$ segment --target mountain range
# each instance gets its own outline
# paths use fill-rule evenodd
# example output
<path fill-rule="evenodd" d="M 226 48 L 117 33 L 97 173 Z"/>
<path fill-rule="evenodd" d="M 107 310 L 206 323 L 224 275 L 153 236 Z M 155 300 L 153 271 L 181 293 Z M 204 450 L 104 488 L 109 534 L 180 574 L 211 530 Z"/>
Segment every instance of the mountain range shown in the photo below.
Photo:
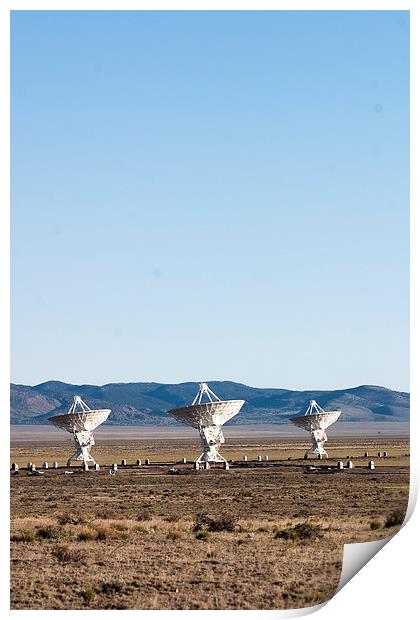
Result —
<path fill-rule="evenodd" d="M 57 381 L 48 381 L 35 386 L 11 384 L 11 424 L 47 424 L 50 416 L 67 412 L 75 394 L 79 394 L 91 409 L 108 408 L 112 411 L 106 423 L 112 425 L 143 425 L 166 426 L 179 424 L 167 413 L 168 409 L 191 404 L 197 392 L 198 384 L 194 382 L 176 384 L 148 383 L 112 383 L 101 386 L 89 385 L 75 385 Z M 341 421 L 396 421 L 403 422 L 409 420 L 409 393 L 395 391 L 380 386 L 366 385 L 340 390 L 310 390 L 300 391 L 271 388 L 257 388 L 229 381 L 209 381 L 209 386 L 222 400 L 242 399 L 246 401 L 241 411 L 229 424 L 275 424 L 287 422 L 290 416 L 305 412 L 310 399 L 314 399 L 326 410 L 342 410 Z"/>

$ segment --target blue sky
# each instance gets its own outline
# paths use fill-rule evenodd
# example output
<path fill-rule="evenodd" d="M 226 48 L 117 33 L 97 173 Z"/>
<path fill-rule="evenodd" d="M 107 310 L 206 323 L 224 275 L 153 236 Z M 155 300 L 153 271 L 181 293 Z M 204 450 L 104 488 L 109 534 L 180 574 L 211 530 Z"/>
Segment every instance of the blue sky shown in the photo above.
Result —
<path fill-rule="evenodd" d="M 12 13 L 12 381 L 33 384 L 53 378 L 78 383 L 137 381 L 235 380 L 252 385 L 304 389 L 376 384 L 408 391 L 409 187 L 409 16 L 403 11 L 190 12 L 20 11 Z"/>

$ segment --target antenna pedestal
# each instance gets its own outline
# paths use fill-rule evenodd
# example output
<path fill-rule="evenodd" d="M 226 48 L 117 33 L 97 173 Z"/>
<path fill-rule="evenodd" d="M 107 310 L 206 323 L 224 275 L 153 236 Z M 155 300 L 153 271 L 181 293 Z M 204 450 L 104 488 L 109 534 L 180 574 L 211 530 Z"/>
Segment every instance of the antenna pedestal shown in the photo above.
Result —
<path fill-rule="evenodd" d="M 219 450 L 221 444 L 225 442 L 221 427 L 221 425 L 210 425 L 212 426 L 201 427 L 199 430 L 203 448 L 203 452 L 196 460 L 196 462 L 201 464 L 208 463 L 226 463 L 227 461 L 220 455 Z"/>
<path fill-rule="evenodd" d="M 312 445 L 305 455 L 305 459 L 310 454 L 314 454 L 329 457 L 324 448 L 324 444 L 328 440 L 325 430 L 339 418 L 341 414 L 340 410 L 326 411 L 319 406 L 315 400 L 311 400 L 309 406 L 304 414 L 290 418 L 290 421 L 297 426 L 311 433 Z"/>
<path fill-rule="evenodd" d="M 76 450 L 76 452 L 69 458 L 67 462 L 67 466 L 69 467 L 73 461 L 82 461 L 83 463 L 95 465 L 96 463 L 92 456 L 90 455 L 90 451 L 91 447 L 95 445 L 94 437 L 92 431 L 88 430 L 86 431 L 74 431 L 73 434 Z"/>
<path fill-rule="evenodd" d="M 111 412 L 111 409 L 97 409 L 91 410 L 83 401 L 80 396 L 76 395 L 70 408 L 67 414 L 63 414 L 52 417 L 48 419 L 57 427 L 67 431 L 73 435 L 76 451 L 67 461 L 67 466 L 71 465 L 72 461 L 82 461 L 85 465 L 89 464 L 96 465 L 95 461 L 90 453 L 91 448 L 95 445 L 93 434 L 93 430 L 95 429 L 106 420 Z"/>
<path fill-rule="evenodd" d="M 195 428 L 199 431 L 203 449 L 202 453 L 195 462 L 197 469 L 202 465 L 208 470 L 210 463 L 227 463 L 226 459 L 221 456 L 219 452 L 220 447 L 225 441 L 222 431 L 222 425 L 229 420 L 239 412 L 245 401 L 243 400 L 231 400 L 221 401 L 206 383 L 200 383 L 198 392 L 191 405 L 169 410 L 169 412 L 179 421 Z"/>
<path fill-rule="evenodd" d="M 311 429 L 311 433 L 312 445 L 310 449 L 308 450 L 306 454 L 314 454 L 326 456 L 328 459 L 328 455 L 324 448 L 324 443 L 328 440 L 327 436 L 325 432 L 321 427 L 317 429 Z"/>

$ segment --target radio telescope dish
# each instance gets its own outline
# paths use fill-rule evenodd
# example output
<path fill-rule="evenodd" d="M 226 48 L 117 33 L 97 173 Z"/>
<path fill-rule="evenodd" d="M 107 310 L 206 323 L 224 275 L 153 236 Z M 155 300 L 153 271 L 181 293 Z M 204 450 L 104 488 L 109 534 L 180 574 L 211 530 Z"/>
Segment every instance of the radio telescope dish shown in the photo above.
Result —
<path fill-rule="evenodd" d="M 319 406 L 315 400 L 311 400 L 308 408 L 303 416 L 297 416 L 290 418 L 290 421 L 297 426 L 312 433 L 312 445 L 306 454 L 310 453 L 328 456 L 327 452 L 324 449 L 324 443 L 328 440 L 325 430 L 336 421 L 341 416 L 341 411 L 325 411 Z"/>
<path fill-rule="evenodd" d="M 95 464 L 95 461 L 90 454 L 90 449 L 95 443 L 92 431 L 105 421 L 111 412 L 110 409 L 91 410 L 82 400 L 80 396 L 75 396 L 68 413 L 50 417 L 49 421 L 57 427 L 73 434 L 76 451 L 67 461 L 67 466 L 70 466 L 73 460 L 81 461 L 84 463 L 90 463 Z"/>
<path fill-rule="evenodd" d="M 183 423 L 189 425 L 198 430 L 201 438 L 203 449 L 203 453 L 196 459 L 196 463 L 204 464 L 208 463 L 227 462 L 219 453 L 220 445 L 225 442 L 221 427 L 227 421 L 239 413 L 245 401 L 243 400 L 233 400 L 221 401 L 210 389 L 206 383 L 200 383 L 198 392 L 193 402 L 190 406 L 172 409 L 169 412 L 174 418 Z M 208 402 L 202 402 L 203 397 L 207 397 Z"/>

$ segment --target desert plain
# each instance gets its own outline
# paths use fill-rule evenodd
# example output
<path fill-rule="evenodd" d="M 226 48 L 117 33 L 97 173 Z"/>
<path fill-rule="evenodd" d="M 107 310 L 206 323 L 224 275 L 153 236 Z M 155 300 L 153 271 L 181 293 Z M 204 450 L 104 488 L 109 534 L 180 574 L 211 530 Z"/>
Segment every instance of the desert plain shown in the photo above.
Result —
<path fill-rule="evenodd" d="M 378 433 L 333 435 L 327 445 L 329 459 L 303 459 L 310 442 L 307 434 L 285 436 L 279 431 L 226 431 L 227 441 L 220 451 L 229 462 L 229 471 L 218 465 L 208 470 L 195 471 L 191 463 L 200 453 L 199 437 L 177 430 L 144 433 L 107 429 L 92 452 L 101 470 L 84 472 L 80 467 L 66 467 L 66 460 L 73 451 L 72 438 L 64 433 L 29 433 L 15 428 L 12 432 L 11 461 L 19 465 L 19 471 L 11 474 L 11 609 L 279 609 L 308 607 L 332 598 L 340 579 L 344 544 L 388 538 L 400 529 L 408 501 L 409 481 L 409 440 L 407 434 Z M 26 463 L 33 462 L 41 473 L 29 473 Z M 110 475 L 111 464 L 118 463 L 117 474 Z M 343 460 L 345 468 L 339 472 L 336 461 Z M 368 461 L 374 460 L 375 470 L 368 470 Z M 353 470 L 345 467 L 349 459 L 355 464 Z M 54 460 L 60 464 L 58 469 L 50 468 Z M 259 454 L 269 460 L 257 461 Z"/>

